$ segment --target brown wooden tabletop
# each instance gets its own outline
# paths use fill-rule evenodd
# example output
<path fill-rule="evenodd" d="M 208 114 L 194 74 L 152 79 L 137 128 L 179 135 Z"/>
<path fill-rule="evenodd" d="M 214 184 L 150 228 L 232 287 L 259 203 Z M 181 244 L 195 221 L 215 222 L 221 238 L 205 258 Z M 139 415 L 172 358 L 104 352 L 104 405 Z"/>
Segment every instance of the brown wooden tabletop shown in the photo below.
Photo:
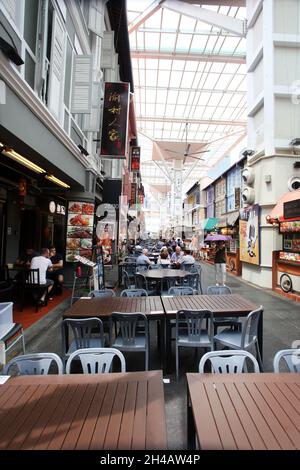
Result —
<path fill-rule="evenodd" d="M 203 374 L 187 373 L 188 390 L 190 406 L 188 410 L 188 429 L 190 446 L 193 447 L 193 437 L 196 433 L 200 448 L 213 450 L 220 449 L 283 450 L 300 450 L 300 373 L 227 374 Z"/>
<path fill-rule="evenodd" d="M 161 298 L 166 314 L 171 316 L 175 316 L 177 311 L 183 309 L 195 310 L 202 309 L 207 309 L 213 312 L 215 316 L 222 316 L 230 314 L 230 316 L 235 316 L 246 315 L 251 311 L 257 308 L 258 306 L 248 300 L 237 294 L 231 294 L 229 295 L 204 295 L 182 296 L 162 296 Z"/>
<path fill-rule="evenodd" d="M 67 310 L 63 314 L 63 318 L 73 318 L 96 317 L 108 317 L 114 312 L 140 312 L 145 314 L 149 317 L 158 317 L 164 315 L 164 310 L 160 296 L 151 296 L 147 297 L 136 297 L 132 298 L 124 297 L 95 298 L 89 299 L 81 299 L 76 302 Z"/>
<path fill-rule="evenodd" d="M 138 372 L 89 375 L 78 374 L 74 375 L 23 376 L 9 379 L 4 385 L 0 385 L 0 449 L 71 450 L 100 449 L 119 450 L 132 449 L 167 449 L 163 383 L 161 370 L 160 371 Z"/>
<path fill-rule="evenodd" d="M 144 271 L 139 272 L 148 279 L 152 279 L 161 280 L 168 278 L 183 278 L 190 274 L 188 271 L 177 269 L 161 268 L 163 269 L 151 269 Z"/>

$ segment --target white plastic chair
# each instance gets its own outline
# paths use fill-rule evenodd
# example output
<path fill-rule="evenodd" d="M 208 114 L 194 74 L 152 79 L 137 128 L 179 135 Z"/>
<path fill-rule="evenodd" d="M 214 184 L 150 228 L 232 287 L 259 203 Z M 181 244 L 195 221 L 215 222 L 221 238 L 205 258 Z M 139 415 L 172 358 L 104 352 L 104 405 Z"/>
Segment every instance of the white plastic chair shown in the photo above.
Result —
<path fill-rule="evenodd" d="M 4 375 L 9 375 L 9 370 L 14 366 L 16 366 L 20 375 L 47 375 L 51 366 L 52 362 L 56 363 L 58 371 L 58 374 L 63 374 L 63 364 L 61 358 L 57 354 L 51 353 L 34 353 L 20 356 L 14 358 L 5 366 L 4 371 Z"/>
<path fill-rule="evenodd" d="M 116 296 L 115 292 L 111 289 L 103 289 L 101 290 L 94 290 L 89 293 L 89 296 L 92 298 L 114 297 Z"/>
<path fill-rule="evenodd" d="M 121 292 L 120 297 L 140 297 L 145 296 L 147 297 L 148 295 L 147 291 L 144 289 L 126 289 Z"/>
<path fill-rule="evenodd" d="M 252 354 L 247 351 L 241 350 L 224 350 L 222 351 L 215 351 L 204 354 L 199 363 L 199 373 L 204 373 L 205 364 L 208 360 L 211 364 L 211 373 L 242 373 L 246 367 L 246 359 L 249 358 L 253 364 L 253 368 L 255 373 L 260 373 L 259 365 L 256 359 Z"/>
<path fill-rule="evenodd" d="M 259 349 L 258 340 L 258 325 L 260 317 L 263 311 L 263 307 L 261 305 L 259 308 L 249 313 L 246 319 L 242 325 L 242 330 L 240 331 L 229 329 L 225 329 L 221 331 L 221 332 L 214 336 L 214 341 L 216 345 L 220 344 L 221 345 L 230 348 L 228 349 L 244 350 L 248 351 L 253 349 L 255 346 L 258 361 L 261 371 L 263 370 L 263 366 Z"/>
<path fill-rule="evenodd" d="M 285 349 L 287 350 L 282 350 L 277 352 L 274 358 L 273 362 L 273 366 L 274 372 L 279 373 L 280 371 L 280 361 L 283 359 L 287 367 L 290 372 L 300 372 L 300 349 Z"/>
<path fill-rule="evenodd" d="M 121 372 L 126 372 L 126 367 L 125 358 L 123 354 L 118 350 L 113 348 L 89 348 L 87 349 L 80 349 L 72 353 L 68 359 L 66 366 L 66 374 L 70 374 L 72 362 L 75 358 L 80 360 L 82 368 L 84 374 L 96 374 L 107 373 L 112 372 L 112 365 L 113 361 L 116 356 L 119 358 L 121 366 Z"/>

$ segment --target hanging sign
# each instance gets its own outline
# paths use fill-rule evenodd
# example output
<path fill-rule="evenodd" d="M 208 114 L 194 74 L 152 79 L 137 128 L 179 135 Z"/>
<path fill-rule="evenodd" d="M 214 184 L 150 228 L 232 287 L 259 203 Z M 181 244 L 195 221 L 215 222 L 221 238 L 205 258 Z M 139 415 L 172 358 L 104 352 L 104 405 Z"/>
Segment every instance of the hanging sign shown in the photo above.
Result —
<path fill-rule="evenodd" d="M 131 171 L 134 172 L 140 171 L 140 152 L 141 148 L 136 146 L 132 147 L 131 148 Z"/>
<path fill-rule="evenodd" d="M 106 82 L 105 87 L 103 111 L 101 147 L 101 156 L 111 158 L 125 158 L 127 149 L 128 111 L 129 113 L 129 95 L 130 87 L 129 83 L 120 83 Z"/>
<path fill-rule="evenodd" d="M 130 203 L 131 205 L 135 205 L 136 203 L 137 184 L 135 183 L 131 183 L 131 190 Z"/>

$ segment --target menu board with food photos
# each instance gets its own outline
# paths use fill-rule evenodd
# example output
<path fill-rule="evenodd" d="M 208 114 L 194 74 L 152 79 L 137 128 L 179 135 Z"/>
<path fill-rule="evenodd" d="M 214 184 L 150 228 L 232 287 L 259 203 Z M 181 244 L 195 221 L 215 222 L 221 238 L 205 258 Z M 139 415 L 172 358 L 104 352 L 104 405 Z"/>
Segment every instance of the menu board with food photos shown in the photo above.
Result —
<path fill-rule="evenodd" d="M 74 201 L 69 201 L 68 208 L 66 243 L 66 262 L 77 262 L 76 256 L 82 256 L 86 258 L 91 258 L 92 254 L 93 238 L 94 212 L 94 203 L 89 203 Z"/>

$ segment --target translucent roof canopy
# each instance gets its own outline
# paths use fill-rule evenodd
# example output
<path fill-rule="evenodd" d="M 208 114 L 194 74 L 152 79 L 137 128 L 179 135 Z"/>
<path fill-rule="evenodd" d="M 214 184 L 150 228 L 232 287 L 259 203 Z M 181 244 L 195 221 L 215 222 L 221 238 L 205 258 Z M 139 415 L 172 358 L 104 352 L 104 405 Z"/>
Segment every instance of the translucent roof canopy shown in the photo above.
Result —
<path fill-rule="evenodd" d="M 191 0 L 182 1 L 174 0 L 127 0 L 129 32 L 135 91 L 135 104 L 137 127 L 140 132 L 139 141 L 142 146 L 142 160 L 147 162 L 142 168 L 142 179 L 156 178 L 155 184 L 159 184 L 163 179 L 170 183 L 175 160 L 181 159 L 183 171 L 183 190 L 187 189 L 242 140 L 246 132 L 246 74 L 245 11 L 245 0 L 207 0 L 203 3 Z M 186 153 L 190 154 L 202 150 L 210 151 L 188 157 Z"/>

